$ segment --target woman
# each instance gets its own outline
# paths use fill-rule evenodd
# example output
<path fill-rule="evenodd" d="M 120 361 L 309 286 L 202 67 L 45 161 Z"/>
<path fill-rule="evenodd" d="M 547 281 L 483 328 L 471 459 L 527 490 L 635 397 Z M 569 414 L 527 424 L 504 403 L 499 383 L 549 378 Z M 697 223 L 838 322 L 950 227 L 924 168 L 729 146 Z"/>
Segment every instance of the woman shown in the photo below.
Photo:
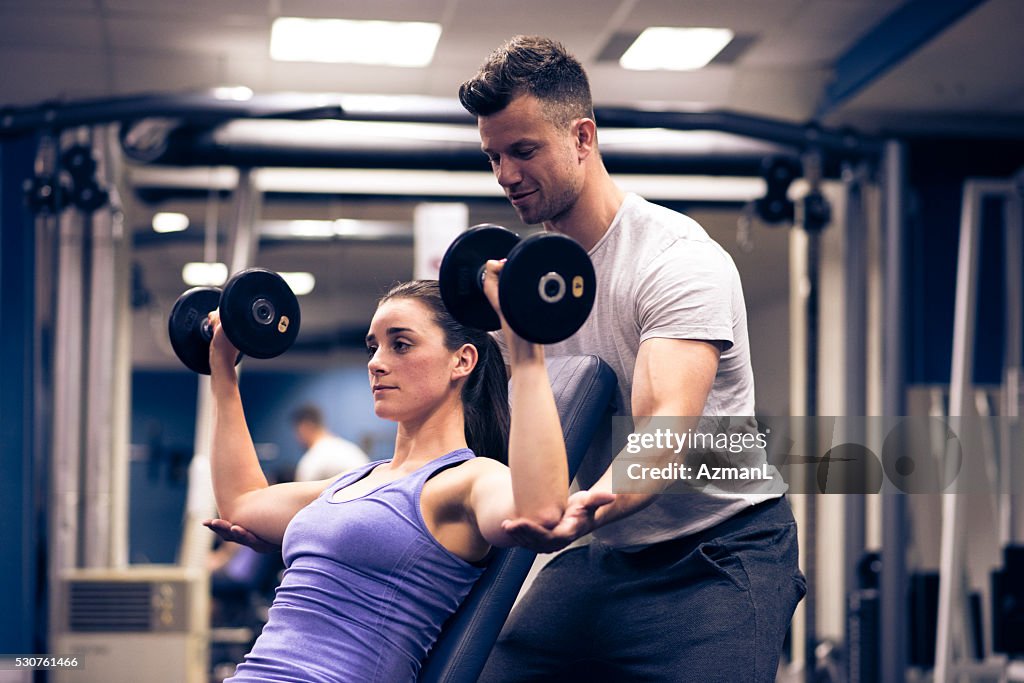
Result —
<path fill-rule="evenodd" d="M 509 415 L 504 364 L 497 347 L 486 333 L 459 325 L 443 308 L 436 282 L 415 282 L 395 287 L 381 299 L 367 335 L 368 371 L 376 415 L 399 423 L 393 459 L 369 464 L 334 480 L 266 486 L 245 421 L 233 363 L 237 353 L 225 337 L 215 316 L 211 355 L 214 431 L 211 455 L 214 487 L 220 516 L 270 542 L 282 544 L 287 568 L 264 630 L 232 681 L 413 681 L 443 622 L 457 607 L 483 569 L 480 564 L 491 547 L 515 544 L 502 528 L 503 519 L 527 518 L 551 528 L 561 519 L 566 505 L 568 482 L 564 442 L 540 347 L 516 337 L 502 320 L 514 374 Z M 484 289 L 497 311 L 497 262 L 488 262 Z M 501 463 L 507 446 L 508 465 Z"/>

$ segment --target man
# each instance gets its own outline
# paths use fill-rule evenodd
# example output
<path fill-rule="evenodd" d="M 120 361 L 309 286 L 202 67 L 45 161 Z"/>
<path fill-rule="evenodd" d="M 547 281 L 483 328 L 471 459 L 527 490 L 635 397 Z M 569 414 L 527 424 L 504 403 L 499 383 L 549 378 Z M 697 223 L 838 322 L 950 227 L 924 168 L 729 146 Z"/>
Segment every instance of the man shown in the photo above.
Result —
<path fill-rule="evenodd" d="M 505 528 L 538 551 L 555 551 L 593 530 L 593 542 L 563 551 L 542 570 L 507 622 L 480 681 L 774 681 L 784 634 L 805 586 L 797 565 L 796 530 L 780 484 L 747 491 L 737 487 L 706 493 L 619 493 L 611 504 L 598 508 L 597 499 L 614 491 L 612 468 L 585 462 L 578 479 L 588 489 L 575 494 L 562 522 L 551 529 L 512 519 Z M 611 179 L 600 156 L 588 80 L 581 64 L 557 43 L 543 38 L 518 36 L 491 54 L 475 76 L 460 87 L 460 101 L 477 119 L 482 146 L 497 179 L 522 220 L 574 238 L 589 252 L 597 273 L 596 304 L 587 322 L 574 336 L 549 348 L 549 354 L 598 354 L 618 376 L 621 416 L 753 416 L 754 390 L 747 338 L 745 305 L 738 273 L 729 255 L 693 220 L 622 191 Z"/>
<path fill-rule="evenodd" d="M 299 407 L 292 414 L 292 422 L 298 440 L 306 450 L 296 465 L 295 481 L 314 481 L 334 477 L 369 462 L 368 456 L 355 444 L 331 433 L 325 426 L 322 413 L 316 406 L 307 404 Z"/>

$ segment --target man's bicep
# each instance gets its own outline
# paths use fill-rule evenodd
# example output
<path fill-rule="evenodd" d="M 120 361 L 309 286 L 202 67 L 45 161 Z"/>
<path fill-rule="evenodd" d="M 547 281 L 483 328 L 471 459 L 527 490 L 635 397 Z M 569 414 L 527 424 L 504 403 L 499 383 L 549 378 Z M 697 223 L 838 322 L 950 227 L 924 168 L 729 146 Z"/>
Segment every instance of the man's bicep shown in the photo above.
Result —
<path fill-rule="evenodd" d="M 716 376 L 720 354 L 720 347 L 716 342 L 696 340 L 657 338 L 650 338 L 641 343 L 635 364 L 632 391 L 632 411 L 634 416 L 668 415 L 673 416 L 700 416 Z"/>

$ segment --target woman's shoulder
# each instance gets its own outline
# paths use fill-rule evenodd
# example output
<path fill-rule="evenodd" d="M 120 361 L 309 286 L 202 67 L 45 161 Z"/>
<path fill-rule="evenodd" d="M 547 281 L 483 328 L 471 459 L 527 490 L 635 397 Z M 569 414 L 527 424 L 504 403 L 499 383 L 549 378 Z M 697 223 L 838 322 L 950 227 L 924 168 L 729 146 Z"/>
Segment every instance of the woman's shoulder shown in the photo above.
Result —
<path fill-rule="evenodd" d="M 455 465 L 446 468 L 435 475 L 434 479 L 444 478 L 454 484 L 456 483 L 471 484 L 480 477 L 508 471 L 507 466 L 491 458 L 476 456 L 463 461 Z"/>
<path fill-rule="evenodd" d="M 429 486 L 443 498 L 449 500 L 466 499 L 476 483 L 482 479 L 493 476 L 501 476 L 509 471 L 507 466 L 491 458 L 477 456 L 448 467 L 435 474 L 429 481 Z"/>

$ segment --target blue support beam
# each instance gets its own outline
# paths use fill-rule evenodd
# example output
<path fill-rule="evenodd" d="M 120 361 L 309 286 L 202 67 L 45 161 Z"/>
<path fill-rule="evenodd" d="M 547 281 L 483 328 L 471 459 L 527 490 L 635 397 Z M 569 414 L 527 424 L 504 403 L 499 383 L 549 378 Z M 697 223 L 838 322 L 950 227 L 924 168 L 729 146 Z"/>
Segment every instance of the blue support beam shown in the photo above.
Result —
<path fill-rule="evenodd" d="M 817 119 L 827 116 L 843 103 L 957 21 L 987 0 L 910 0 L 865 34 L 835 62 L 833 79 L 826 89 L 825 94 L 817 112 Z"/>
<path fill-rule="evenodd" d="M 0 291 L 4 295 L 3 325 L 0 331 L 0 358 L 4 358 L 4 369 L 0 384 L 0 496 L 5 510 L 0 517 L 0 583 L 4 588 L 4 602 L 0 618 L 0 656 L 44 652 L 39 641 L 41 617 L 46 607 L 39 607 L 40 579 L 46 572 L 40 565 L 39 551 L 45 536 L 42 519 L 40 477 L 34 457 L 36 387 L 34 374 L 37 351 L 34 346 L 35 314 L 35 237 L 33 217 L 26 208 L 21 183 L 32 174 L 36 143 L 33 137 L 0 142 Z"/>

